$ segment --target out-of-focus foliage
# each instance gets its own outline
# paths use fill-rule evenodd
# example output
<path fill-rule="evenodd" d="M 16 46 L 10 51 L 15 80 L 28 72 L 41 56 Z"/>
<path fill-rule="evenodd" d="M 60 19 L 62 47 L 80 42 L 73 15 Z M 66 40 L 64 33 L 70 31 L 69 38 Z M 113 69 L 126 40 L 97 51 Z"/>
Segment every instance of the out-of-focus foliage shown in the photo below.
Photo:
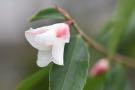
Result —
<path fill-rule="evenodd" d="M 94 77 L 89 77 L 87 81 L 87 83 L 84 89 L 85 90 L 131 90 L 129 86 L 129 84 L 127 80 L 127 77 L 126 77 L 124 68 L 119 65 L 113 66 L 115 68 L 113 68 L 107 73 L 103 75 L 96 77 L 92 78 Z"/>
<path fill-rule="evenodd" d="M 109 55 L 109 59 L 112 59 L 112 57 L 115 53 L 119 43 L 121 39 L 124 35 L 127 27 L 128 25 L 128 23 L 135 7 L 135 0 L 127 0 L 129 1 L 125 0 L 119 0 L 118 3 L 117 7 L 116 14 L 113 19 L 114 19 L 113 24 L 111 37 L 109 43 L 108 49 Z"/>
<path fill-rule="evenodd" d="M 38 88 L 38 90 L 44 90 L 44 89 L 48 90 L 48 87 L 47 89 L 45 85 L 44 87 L 45 82 L 41 82 L 40 80 L 44 77 L 46 78 L 46 85 L 50 84 L 49 85 L 49 89 L 51 90 L 132 90 L 131 85 L 127 77 L 127 73 L 125 67 L 115 62 L 113 62 L 112 57 L 117 53 L 118 53 L 129 56 L 135 57 L 135 22 L 135 0 L 119 0 L 117 6 L 115 16 L 110 19 L 102 30 L 101 34 L 97 37 L 98 39 L 97 41 L 101 43 L 106 49 L 107 50 L 109 55 L 108 57 L 112 60 L 111 62 L 109 71 L 104 74 L 94 77 L 89 76 L 86 83 L 87 74 L 89 65 L 88 62 L 89 59 L 91 64 L 95 63 L 99 58 L 104 57 L 101 53 L 95 51 L 90 49 L 90 50 L 94 54 L 91 54 L 92 60 L 89 58 L 87 48 L 84 41 L 81 37 L 77 35 L 76 30 L 76 29 L 73 25 L 71 28 L 71 41 L 70 43 L 66 45 L 65 50 L 64 56 L 65 62 L 64 66 L 61 66 L 53 65 L 50 71 L 49 75 L 46 71 L 42 70 L 33 75 L 25 80 L 18 86 L 18 90 L 35 90 L 31 88 Z M 64 20 L 64 17 L 55 9 L 51 8 L 40 11 L 41 12 L 37 13 L 34 17 L 32 17 L 31 21 L 34 21 L 42 19 L 47 19 Z M 49 76 L 49 81 L 48 82 L 48 78 Z"/>
<path fill-rule="evenodd" d="M 119 0 L 119 2 L 118 6 L 116 10 L 117 10 L 117 15 L 118 16 L 114 17 L 107 22 L 103 28 L 101 33 L 97 39 L 103 46 L 107 48 L 109 47 L 110 56 L 112 59 L 113 54 L 118 53 L 118 52 L 124 55 L 132 57 L 135 57 L 135 22 L 135 12 L 134 14 L 135 8 L 135 1 L 133 0 L 125 1 L 127 0 L 121 1 L 123 0 Z M 86 85 L 84 89 L 85 90 L 135 90 L 131 88 L 131 81 L 130 83 L 127 77 L 127 73 L 126 68 L 125 68 L 122 66 L 114 63 L 112 66 L 112 67 L 109 72 L 104 75 L 99 76 L 94 78 L 89 77 Z M 94 53 L 95 57 L 100 58 L 96 56 L 100 55 L 98 53 Z M 93 60 L 91 60 L 95 62 L 97 61 Z M 108 46 L 109 45 L 111 46 Z"/>
<path fill-rule="evenodd" d="M 49 71 L 49 67 L 45 67 L 47 68 L 44 68 L 38 71 L 24 80 L 17 86 L 16 90 L 37 90 L 37 88 L 41 88 L 45 87 L 47 90 L 49 83 L 48 85 L 49 81 L 49 78 L 47 78 Z M 42 83 L 46 84 L 42 86 Z"/>
<path fill-rule="evenodd" d="M 120 53 L 121 53 L 128 56 L 135 57 L 135 9 L 131 16 L 127 29 L 126 33 L 123 39 L 120 43 L 119 48 Z"/>

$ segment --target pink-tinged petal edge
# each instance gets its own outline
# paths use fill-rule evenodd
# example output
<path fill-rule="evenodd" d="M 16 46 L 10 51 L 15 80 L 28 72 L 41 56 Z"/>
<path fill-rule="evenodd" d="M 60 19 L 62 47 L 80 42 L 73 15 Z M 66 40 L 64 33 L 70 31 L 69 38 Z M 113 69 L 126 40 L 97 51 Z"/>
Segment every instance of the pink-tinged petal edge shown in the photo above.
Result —
<path fill-rule="evenodd" d="M 57 30 L 56 31 L 56 37 L 65 41 L 65 42 L 69 42 L 70 38 L 70 29 L 68 25 L 64 23 L 59 24 L 62 26 L 59 26 Z"/>

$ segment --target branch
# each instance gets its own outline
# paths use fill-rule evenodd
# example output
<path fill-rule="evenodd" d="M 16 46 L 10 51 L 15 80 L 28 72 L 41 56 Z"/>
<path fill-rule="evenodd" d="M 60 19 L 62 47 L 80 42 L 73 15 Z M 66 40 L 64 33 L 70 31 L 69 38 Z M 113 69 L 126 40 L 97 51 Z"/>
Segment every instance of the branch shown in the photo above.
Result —
<path fill-rule="evenodd" d="M 105 56 L 106 56 L 107 58 L 108 54 L 105 49 L 105 48 L 95 41 L 89 36 L 88 36 L 83 32 L 82 31 L 77 24 L 73 18 L 63 9 L 57 6 L 55 6 L 56 10 L 58 10 L 65 18 L 69 23 L 70 21 L 70 26 L 72 21 L 73 26 L 75 27 L 77 31 L 87 43 L 89 47 L 90 47 L 101 53 Z M 125 65 L 130 67 L 135 68 L 135 59 L 133 59 L 129 57 L 124 56 L 119 54 L 117 54 L 113 56 L 113 59 L 117 62 Z"/>

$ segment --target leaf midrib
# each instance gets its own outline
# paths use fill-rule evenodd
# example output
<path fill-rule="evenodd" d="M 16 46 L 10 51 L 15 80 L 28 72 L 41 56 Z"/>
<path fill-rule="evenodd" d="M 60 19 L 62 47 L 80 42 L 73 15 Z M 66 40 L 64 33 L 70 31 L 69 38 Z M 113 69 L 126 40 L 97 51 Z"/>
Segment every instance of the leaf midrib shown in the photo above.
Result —
<path fill-rule="evenodd" d="M 63 90 L 66 78 L 69 72 L 69 68 L 70 68 L 73 56 L 74 53 L 76 49 L 76 46 L 79 40 L 79 37 L 76 36 L 76 42 L 74 46 L 74 48 L 72 52 L 72 55 L 70 60 L 69 67 L 67 70 L 66 74 L 65 75 L 65 79 L 64 77 L 63 83 L 61 89 L 62 90 Z"/>

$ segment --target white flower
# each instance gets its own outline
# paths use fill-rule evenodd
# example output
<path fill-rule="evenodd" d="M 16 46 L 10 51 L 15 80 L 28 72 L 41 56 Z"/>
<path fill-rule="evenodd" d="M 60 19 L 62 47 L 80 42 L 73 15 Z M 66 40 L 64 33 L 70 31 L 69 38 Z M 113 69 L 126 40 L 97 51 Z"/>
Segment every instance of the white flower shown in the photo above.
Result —
<path fill-rule="evenodd" d="M 56 23 L 58 24 L 49 25 L 51 26 L 46 26 L 35 29 L 30 28 L 30 30 L 26 31 L 25 30 L 25 34 L 26 38 L 31 45 L 38 50 L 37 64 L 39 67 L 43 67 L 48 65 L 50 62 L 54 62 L 54 63 L 59 65 L 63 65 L 63 61 L 64 49 L 65 43 L 69 43 L 70 39 L 70 37 L 69 26 L 67 24 L 63 23 Z"/>

